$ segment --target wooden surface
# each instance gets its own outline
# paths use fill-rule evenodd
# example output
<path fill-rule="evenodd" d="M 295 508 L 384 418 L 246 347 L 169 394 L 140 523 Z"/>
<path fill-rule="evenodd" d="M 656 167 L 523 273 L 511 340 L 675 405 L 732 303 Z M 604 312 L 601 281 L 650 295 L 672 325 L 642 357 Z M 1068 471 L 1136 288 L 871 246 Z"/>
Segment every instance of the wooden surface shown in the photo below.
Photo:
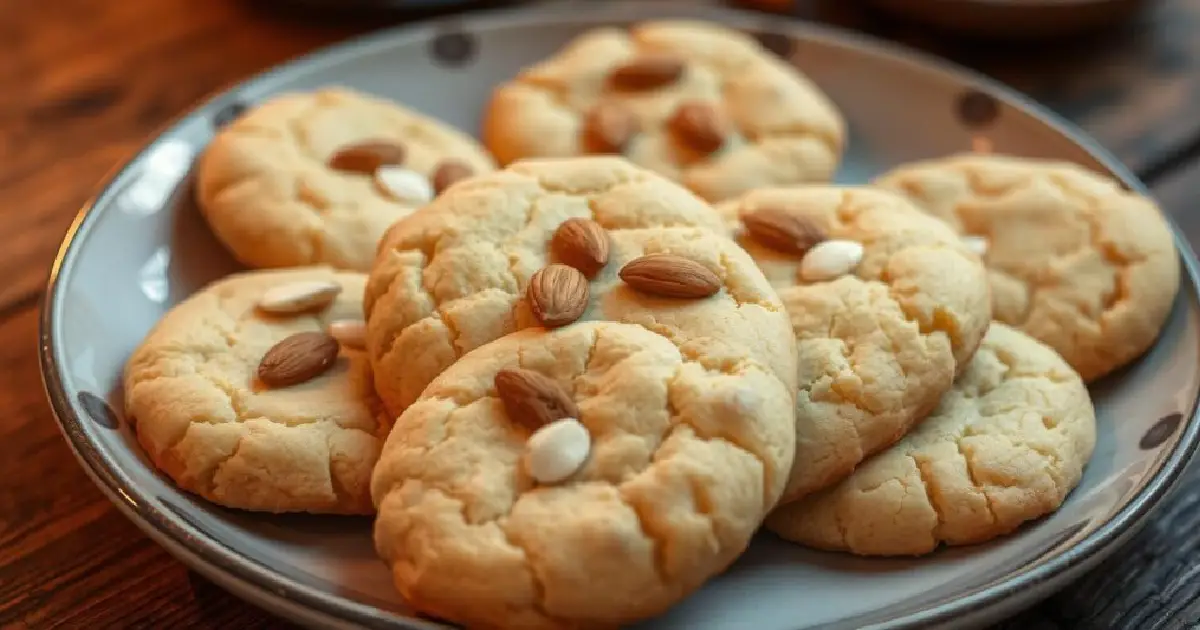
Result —
<path fill-rule="evenodd" d="M 283 623 L 223 592 L 169 557 L 114 510 L 78 466 L 58 432 L 42 394 L 36 363 L 37 302 L 50 260 L 72 216 L 106 174 L 162 126 L 204 95 L 299 53 L 396 20 L 395 16 L 376 20 L 290 17 L 240 0 L 40 0 L 8 0 L 0 3 L 0 226 L 6 240 L 0 258 L 0 368 L 0 506 L 0 627 L 5 628 L 230 628 L 287 627 Z M 815 18 L 857 26 L 955 58 L 1026 90 L 1081 124 L 1143 176 L 1196 242 L 1200 242 L 1200 214 L 1193 209 L 1200 190 L 1200 118 L 1192 105 L 1200 94 L 1200 0 L 1161 0 L 1145 14 L 1113 31 L 1077 41 L 995 46 L 948 40 L 849 8 L 845 0 L 830 10 L 827 3 L 802 9 Z M 1145 530 L 1112 559 L 1058 595 L 1000 627 L 1025 630 L 1069 628 L 1175 628 L 1200 617 L 1200 471 L 1194 470 Z"/>

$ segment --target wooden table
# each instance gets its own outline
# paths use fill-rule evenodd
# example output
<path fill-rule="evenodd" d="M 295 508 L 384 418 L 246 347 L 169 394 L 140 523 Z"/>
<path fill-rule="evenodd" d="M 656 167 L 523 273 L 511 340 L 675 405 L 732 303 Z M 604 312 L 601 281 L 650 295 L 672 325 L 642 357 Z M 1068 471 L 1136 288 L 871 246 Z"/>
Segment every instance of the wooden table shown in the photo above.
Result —
<path fill-rule="evenodd" d="M 186 570 L 123 518 L 88 480 L 60 436 L 42 393 L 36 358 L 37 309 L 49 263 L 72 216 L 101 179 L 165 123 L 210 92 L 298 54 L 398 20 L 289 16 L 243 0 L 13 0 L 0 4 L 0 231 L 6 237 L 0 260 L 0 403 L 0 562 L 0 628 L 94 627 L 211 628 L 287 627 Z M 1200 0 L 1163 0 L 1135 21 L 1105 34 L 1066 43 L 995 46 L 949 42 L 848 7 L 845 0 L 838 9 L 810 6 L 812 17 L 853 25 L 943 54 L 1022 88 L 1084 126 L 1143 177 L 1196 243 L 1200 244 L 1200 214 L 1192 208 L 1200 194 L 1200 115 L 1190 107 L 1200 95 Z M 1064 628 L 1173 628 L 1200 617 L 1200 470 L 1196 466 L 1144 531 L 1116 555 L 1076 584 L 1001 627 L 1025 630 Z"/>

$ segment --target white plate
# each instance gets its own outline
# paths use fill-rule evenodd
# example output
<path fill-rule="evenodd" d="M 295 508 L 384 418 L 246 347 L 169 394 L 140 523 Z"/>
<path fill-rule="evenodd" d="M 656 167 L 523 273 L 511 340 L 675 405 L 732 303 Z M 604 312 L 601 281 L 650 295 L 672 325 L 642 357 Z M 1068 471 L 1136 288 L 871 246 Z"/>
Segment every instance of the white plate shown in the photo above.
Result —
<path fill-rule="evenodd" d="M 173 303 L 236 266 L 209 233 L 192 205 L 189 172 L 192 159 L 218 128 L 241 108 L 278 92 L 339 83 L 399 100 L 474 132 L 490 88 L 592 26 L 668 16 L 706 17 L 756 32 L 773 49 L 793 60 L 834 98 L 848 119 L 852 137 L 838 180 L 858 183 L 903 161 L 939 156 L 987 143 L 1000 152 L 1073 160 L 1110 173 L 1138 191 L 1142 186 L 1107 153 L 1047 111 L 995 84 L 927 58 L 847 34 L 700 2 L 579 2 L 463 17 L 384 32 L 305 57 L 231 89 L 189 113 L 120 171 L 81 212 L 62 246 L 47 292 L 42 325 L 42 363 L 48 395 L 68 440 L 96 482 L 142 529 L 193 568 L 246 598 L 292 619 L 322 627 L 426 628 L 438 625 L 409 615 L 372 550 L 369 519 L 254 515 L 222 509 L 179 491 L 150 467 L 119 413 L 120 372 L 127 355 Z M 1134 365 L 1092 388 L 1099 414 L 1099 442 L 1082 482 L 1059 512 L 993 544 L 944 551 L 916 560 L 868 560 L 801 549 L 762 533 L 736 566 L 647 628 L 746 628 L 774 630 L 980 624 L 1043 597 L 1096 562 L 1134 532 L 1177 477 L 1198 439 L 1193 417 L 1200 383 L 1200 332 L 1194 255 L 1179 238 L 1187 279 L 1157 347 Z"/>

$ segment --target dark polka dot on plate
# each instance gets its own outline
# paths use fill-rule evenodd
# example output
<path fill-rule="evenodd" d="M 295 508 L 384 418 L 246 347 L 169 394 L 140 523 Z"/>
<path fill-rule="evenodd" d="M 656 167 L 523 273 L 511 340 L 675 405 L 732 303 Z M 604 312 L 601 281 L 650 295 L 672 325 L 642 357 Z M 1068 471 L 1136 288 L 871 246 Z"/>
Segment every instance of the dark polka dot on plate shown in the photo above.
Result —
<path fill-rule="evenodd" d="M 769 31 L 759 31 L 752 34 L 756 40 L 766 49 L 778 56 L 784 59 L 790 59 L 794 50 L 794 41 L 792 37 L 781 33 Z"/>
<path fill-rule="evenodd" d="M 77 399 L 88 415 L 93 421 L 102 426 L 109 429 L 116 429 L 119 425 L 119 421 L 117 416 L 108 403 L 102 398 L 90 392 L 82 391 L 77 395 Z"/>
<path fill-rule="evenodd" d="M 477 47 L 475 39 L 471 34 L 455 29 L 448 29 L 435 36 L 430 45 L 430 53 L 435 61 L 441 64 L 454 67 L 466 65 L 475 57 Z"/>
<path fill-rule="evenodd" d="M 998 117 L 1000 108 L 999 103 L 991 96 L 982 92 L 971 90 L 960 96 L 957 105 L 957 113 L 960 121 L 970 128 L 980 128 L 991 124 Z"/>
<path fill-rule="evenodd" d="M 238 118 L 246 111 L 247 107 L 245 104 L 239 101 L 234 101 L 220 108 L 213 117 L 213 128 L 220 128 L 232 122 Z"/>
<path fill-rule="evenodd" d="M 1178 428 L 1181 422 L 1183 416 L 1179 413 L 1173 413 L 1163 417 L 1159 420 L 1144 434 L 1139 443 L 1139 447 L 1144 450 L 1148 450 L 1156 448 L 1164 443 Z"/>

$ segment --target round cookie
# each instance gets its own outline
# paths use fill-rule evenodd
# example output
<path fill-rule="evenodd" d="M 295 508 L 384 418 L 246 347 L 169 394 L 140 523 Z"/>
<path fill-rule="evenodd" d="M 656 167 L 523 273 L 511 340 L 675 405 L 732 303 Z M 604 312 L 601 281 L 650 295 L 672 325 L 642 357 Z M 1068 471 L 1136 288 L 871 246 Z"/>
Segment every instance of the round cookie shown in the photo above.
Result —
<path fill-rule="evenodd" d="M 374 512 L 369 493 L 370 474 L 390 424 L 372 390 L 369 362 L 365 352 L 344 347 L 326 371 L 309 380 L 285 387 L 269 387 L 256 377 L 260 363 L 270 348 L 297 332 L 319 331 L 336 320 L 361 320 L 361 298 L 365 283 L 364 274 L 313 267 L 288 270 L 244 272 L 214 282 L 175 306 L 153 328 L 128 361 L 124 377 L 125 405 L 139 440 L 153 464 L 184 489 L 223 506 L 257 511 L 368 514 Z M 294 314 L 269 314 L 258 308 L 261 297 L 311 281 L 342 288 L 325 307 L 315 301 L 310 309 Z"/>
<path fill-rule="evenodd" d="M 1179 285 L 1180 270 L 1172 232 L 1153 200 L 1125 191 L 1119 183 L 1075 164 L 1004 156 L 960 155 L 902 166 L 878 179 L 876 184 L 903 194 L 923 209 L 950 224 L 961 233 L 987 239 L 985 262 L 989 269 L 995 319 L 1018 328 L 1056 349 L 1089 383 L 1136 359 L 1153 344 L 1166 321 Z"/>
<path fill-rule="evenodd" d="M 864 464 L 838 485 L 776 510 L 767 518 L 766 527 L 784 538 L 813 547 L 872 556 L 926 554 L 940 546 L 980 543 L 1012 532 L 1024 522 L 1055 512 L 1078 482 L 1094 448 L 1096 434 L 1094 410 L 1084 383 L 1053 349 L 1006 325 L 994 322 L 972 362 L 934 412 L 901 441 Z"/>
<path fill-rule="evenodd" d="M 834 106 L 809 79 L 745 34 L 709 23 L 671 20 L 641 23 L 628 30 L 606 27 L 587 32 L 565 46 L 557 55 L 525 70 L 495 90 L 486 113 L 483 128 L 484 142 L 502 164 L 529 157 L 560 157 L 600 153 L 623 154 L 634 162 L 677 180 L 708 200 L 722 200 L 757 187 L 829 180 L 835 171 L 843 148 L 846 125 Z"/>
<path fill-rule="evenodd" d="M 261 103 L 219 131 L 198 160 L 196 190 L 198 206 L 216 235 L 240 262 L 252 268 L 275 268 L 323 264 L 342 269 L 367 271 L 378 242 L 388 226 L 426 202 L 437 191 L 434 183 L 449 181 L 446 174 L 456 163 L 477 174 L 494 170 L 493 160 L 472 138 L 436 120 L 386 100 L 336 86 L 307 93 L 284 93 Z M 371 166 L 378 162 L 391 165 L 377 176 Z M 362 152 L 364 143 L 375 143 L 374 151 Z"/>
<path fill-rule="evenodd" d="M 724 221 L 712 207 L 671 181 L 616 156 L 592 157 L 523 161 L 456 186 L 390 229 L 369 277 L 365 298 L 369 349 L 375 374 L 376 390 L 394 416 L 401 414 L 437 375 L 470 350 L 517 330 L 540 325 L 527 296 L 531 277 L 549 264 L 564 262 L 550 245 L 554 235 L 567 219 L 592 219 L 602 230 L 610 252 L 608 262 L 588 284 L 590 298 L 578 319 L 636 323 L 672 338 L 691 356 L 719 357 L 711 369 L 751 361 L 773 376 L 777 387 L 762 394 L 792 397 L 795 386 L 795 343 L 778 297 L 746 253 L 728 238 Z M 720 291 L 702 300 L 655 297 L 631 288 L 617 274 L 627 263 L 645 254 L 670 253 L 695 261 L 715 275 Z"/>
<path fill-rule="evenodd" d="M 765 394 L 778 387 L 773 378 L 751 362 L 727 364 L 721 356 L 691 351 L 639 325 L 588 322 L 554 330 L 526 329 L 476 348 L 440 375 L 400 418 L 388 438 L 372 480 L 372 492 L 379 509 L 375 529 L 376 549 L 390 567 L 398 590 L 416 609 L 474 628 L 619 627 L 663 612 L 731 564 L 745 549 L 777 493 L 770 477 L 780 477 L 790 463 L 790 400 Z M 559 483 L 539 483 L 531 476 L 533 455 L 546 441 L 532 439 L 527 417 L 511 416 L 495 383 L 502 369 L 527 369 L 554 380 L 577 405 L 578 418 L 590 436 L 590 452 L 576 473 Z"/>
<path fill-rule="evenodd" d="M 809 186 L 757 190 L 717 206 L 734 227 L 736 238 L 776 288 L 789 314 L 798 346 L 797 452 L 783 502 L 793 500 L 841 480 L 868 456 L 894 443 L 932 410 L 973 355 L 991 320 L 985 268 L 947 225 L 918 211 L 898 195 L 866 188 Z M 861 251 L 861 260 L 837 277 L 812 279 L 803 270 L 837 243 Z M 793 239 L 780 241 L 782 232 L 792 233 Z"/>

